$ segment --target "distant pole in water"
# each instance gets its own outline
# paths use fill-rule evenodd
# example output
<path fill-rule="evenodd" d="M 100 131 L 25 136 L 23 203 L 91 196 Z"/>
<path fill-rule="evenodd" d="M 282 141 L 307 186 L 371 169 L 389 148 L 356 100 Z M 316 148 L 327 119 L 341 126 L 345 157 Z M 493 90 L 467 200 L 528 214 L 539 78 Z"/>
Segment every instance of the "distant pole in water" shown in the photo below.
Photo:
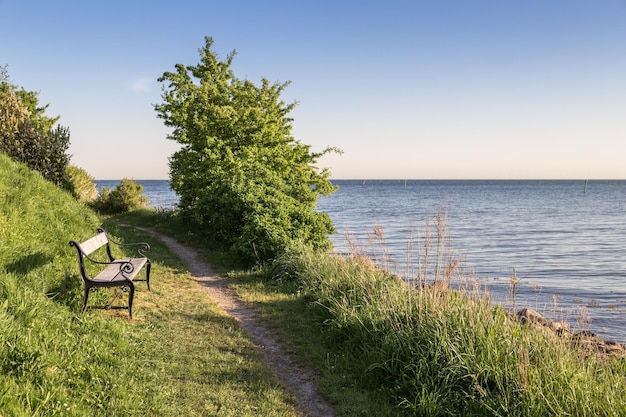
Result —
<path fill-rule="evenodd" d="M 588 184 L 589 180 L 587 180 L 589 179 L 585 180 L 584 189 L 584 193 L 588 192 L 587 191 Z"/>

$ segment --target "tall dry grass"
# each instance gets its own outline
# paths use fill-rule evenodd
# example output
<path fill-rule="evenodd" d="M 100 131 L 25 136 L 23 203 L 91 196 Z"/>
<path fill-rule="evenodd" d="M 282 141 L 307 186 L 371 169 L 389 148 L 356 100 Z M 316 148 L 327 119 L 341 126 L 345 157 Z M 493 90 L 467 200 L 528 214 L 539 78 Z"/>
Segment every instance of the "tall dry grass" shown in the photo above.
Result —
<path fill-rule="evenodd" d="M 462 259 L 448 250 L 446 226 L 446 214 L 438 212 L 434 226 L 427 221 L 425 229 L 408 242 L 411 277 L 401 277 L 383 268 L 393 265 L 386 251 L 378 251 L 379 257 L 370 261 L 364 254 L 371 252 L 351 242 L 354 251 L 348 258 L 300 249 L 286 255 L 277 262 L 273 270 L 274 276 L 295 276 L 302 290 L 312 301 L 328 342 L 326 346 L 334 367 L 364 389 L 384 393 L 395 405 L 396 415 L 492 415 L 496 416 L 591 415 L 626 415 L 626 397 L 624 389 L 625 361 L 617 359 L 601 360 L 593 356 L 583 356 L 553 332 L 522 324 L 501 307 L 492 305 L 487 292 L 481 289 L 471 277 L 463 273 Z M 370 235 L 370 243 L 384 244 L 384 230 L 375 226 Z"/>

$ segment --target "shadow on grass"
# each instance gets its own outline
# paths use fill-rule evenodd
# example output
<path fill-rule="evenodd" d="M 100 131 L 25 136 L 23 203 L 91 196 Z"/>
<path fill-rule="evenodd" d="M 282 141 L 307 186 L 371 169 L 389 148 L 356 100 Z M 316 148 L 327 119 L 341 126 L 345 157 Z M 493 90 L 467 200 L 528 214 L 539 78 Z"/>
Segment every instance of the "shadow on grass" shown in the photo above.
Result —
<path fill-rule="evenodd" d="M 24 275 L 32 271 L 33 270 L 53 261 L 54 257 L 50 254 L 45 253 L 40 251 L 40 252 L 35 253 L 27 255 L 18 260 L 6 265 L 7 272 L 12 273 Z"/>
<path fill-rule="evenodd" d="M 47 297 L 62 305 L 71 309 L 77 309 L 79 306 L 82 299 L 82 293 L 83 291 L 81 279 L 78 275 L 73 275 L 66 273 L 62 281 L 55 287 L 49 289 L 46 293 Z"/>

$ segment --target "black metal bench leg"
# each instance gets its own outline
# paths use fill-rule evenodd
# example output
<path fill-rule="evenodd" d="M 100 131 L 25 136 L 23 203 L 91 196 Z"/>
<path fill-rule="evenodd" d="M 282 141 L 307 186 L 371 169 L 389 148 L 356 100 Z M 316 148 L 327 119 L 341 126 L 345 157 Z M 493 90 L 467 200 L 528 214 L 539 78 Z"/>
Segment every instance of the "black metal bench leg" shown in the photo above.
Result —
<path fill-rule="evenodd" d="M 83 313 L 86 311 L 88 302 L 88 298 L 90 290 L 90 288 L 89 287 L 85 285 L 84 288 L 83 306 L 82 307 L 81 313 Z"/>
<path fill-rule="evenodd" d="M 132 305 L 134 297 L 134 293 L 135 289 L 134 290 L 134 285 L 131 283 L 129 286 L 129 295 L 128 304 L 129 318 L 132 319 Z"/>
<path fill-rule="evenodd" d="M 149 259 L 147 260 L 146 269 L 146 281 L 148 290 L 150 291 L 150 279 L 151 263 Z"/>

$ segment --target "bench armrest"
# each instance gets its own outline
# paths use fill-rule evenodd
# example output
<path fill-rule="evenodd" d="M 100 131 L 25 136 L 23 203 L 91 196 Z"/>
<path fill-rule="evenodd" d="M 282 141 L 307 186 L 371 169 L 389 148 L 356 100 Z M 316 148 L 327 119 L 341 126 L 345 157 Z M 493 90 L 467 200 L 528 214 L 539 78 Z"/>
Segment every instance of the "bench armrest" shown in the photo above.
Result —
<path fill-rule="evenodd" d="M 146 242 L 124 243 L 117 242 L 111 239 L 106 233 L 104 229 L 100 228 L 96 229 L 101 233 L 104 232 L 107 236 L 107 238 L 109 242 L 121 247 L 129 247 L 136 246 L 137 248 L 138 253 L 143 257 L 147 257 L 146 252 L 150 250 L 150 245 Z"/>
<path fill-rule="evenodd" d="M 83 252 L 83 257 L 91 262 L 95 264 L 104 265 L 109 265 L 120 264 L 120 271 L 128 273 L 132 272 L 134 269 L 130 259 L 124 260 L 120 259 L 116 259 L 111 261 L 103 261 L 97 260 L 91 257 Z"/>
<path fill-rule="evenodd" d="M 133 273 L 135 268 L 130 259 L 128 260 L 116 260 L 109 263 L 112 264 L 119 264 L 119 270 L 126 279 L 126 275 L 129 274 Z"/>

